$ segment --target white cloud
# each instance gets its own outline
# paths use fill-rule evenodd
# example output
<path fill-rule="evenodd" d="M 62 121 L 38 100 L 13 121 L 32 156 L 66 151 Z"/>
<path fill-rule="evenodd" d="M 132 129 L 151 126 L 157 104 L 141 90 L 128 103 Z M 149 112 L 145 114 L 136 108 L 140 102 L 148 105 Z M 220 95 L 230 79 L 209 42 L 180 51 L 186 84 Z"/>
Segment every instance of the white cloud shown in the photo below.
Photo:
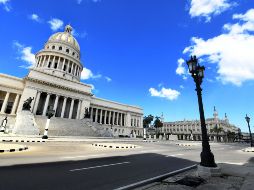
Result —
<path fill-rule="evenodd" d="M 75 30 L 74 28 L 72 31 L 72 35 L 76 37 L 83 38 L 84 38 L 88 35 L 87 34 L 85 31 L 80 33 Z"/>
<path fill-rule="evenodd" d="M 8 13 L 11 9 L 9 4 L 10 0 L 0 0 L 0 4 L 3 4 L 4 8 Z"/>
<path fill-rule="evenodd" d="M 90 69 L 84 67 L 81 73 L 81 78 L 82 80 L 93 79 L 101 78 L 103 76 L 100 74 L 94 75 Z"/>
<path fill-rule="evenodd" d="M 40 17 L 36 14 L 33 14 L 29 16 L 30 19 L 36 21 L 37 22 L 41 22 L 41 21 Z"/>
<path fill-rule="evenodd" d="M 14 46 L 18 49 L 18 53 L 20 56 L 18 58 L 27 63 L 25 64 L 27 65 L 22 65 L 19 67 L 28 68 L 32 68 L 34 66 L 35 62 L 35 54 L 32 53 L 32 47 L 26 46 L 28 47 L 26 47 L 18 42 L 14 42 Z"/>
<path fill-rule="evenodd" d="M 207 22 L 208 22 L 211 20 L 211 16 L 214 15 L 218 15 L 225 11 L 231 7 L 236 5 L 236 3 L 232 1 L 230 3 L 229 0 L 191 0 L 191 3 L 189 13 L 193 19 L 193 17 L 205 17 Z"/>
<path fill-rule="evenodd" d="M 183 61 L 185 60 L 181 58 L 179 59 L 178 60 L 178 66 L 176 70 L 176 74 L 177 74 L 183 77 L 184 80 L 187 79 L 187 73 L 185 67 L 183 65 L 185 61 Z"/>
<path fill-rule="evenodd" d="M 169 100 L 176 100 L 180 94 L 181 93 L 177 91 L 169 88 L 167 89 L 163 87 L 162 87 L 160 91 L 156 90 L 155 88 L 151 88 L 149 89 L 150 95 L 154 97 L 158 97 L 165 98 Z"/>
<path fill-rule="evenodd" d="M 106 82 L 111 82 L 113 80 L 111 78 L 106 76 L 105 79 L 108 81 Z"/>
<path fill-rule="evenodd" d="M 54 31 L 55 31 L 63 27 L 63 23 L 64 24 L 62 20 L 55 18 L 52 19 L 47 22 L 50 24 L 50 28 Z"/>
<path fill-rule="evenodd" d="M 184 89 L 184 86 L 182 85 L 178 86 L 182 89 Z"/>
<path fill-rule="evenodd" d="M 184 49 L 183 53 L 194 54 L 208 62 L 218 64 L 217 69 L 218 77 L 216 78 L 224 83 L 230 83 L 239 86 L 244 82 L 250 80 L 254 80 L 254 55 L 253 51 L 254 47 L 254 9 L 251 9 L 244 14 L 237 14 L 233 15 L 233 19 L 238 19 L 239 21 L 233 25 L 229 23 L 224 25 L 224 33 L 218 36 L 205 40 L 201 38 L 194 37 L 191 39 L 192 45 Z"/>

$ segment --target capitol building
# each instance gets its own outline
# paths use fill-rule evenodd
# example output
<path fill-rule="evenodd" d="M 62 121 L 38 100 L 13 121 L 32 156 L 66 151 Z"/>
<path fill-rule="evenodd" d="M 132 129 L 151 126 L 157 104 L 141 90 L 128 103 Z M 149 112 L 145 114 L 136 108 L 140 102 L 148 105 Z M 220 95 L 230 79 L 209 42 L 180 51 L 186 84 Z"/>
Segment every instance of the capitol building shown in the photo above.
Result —
<path fill-rule="evenodd" d="M 36 61 L 34 67 L 30 69 L 28 74 L 23 78 L 19 78 L 4 74 L 0 74 L 0 122 L 7 116 L 8 120 L 7 127 L 8 130 L 15 133 L 14 129 L 16 124 L 16 117 L 22 110 L 23 103 L 29 98 L 33 98 L 31 105 L 31 111 L 34 122 L 34 127 L 38 128 L 39 134 L 43 133 L 47 117 L 46 116 L 49 106 L 55 110 L 54 116 L 51 120 L 49 131 L 49 135 L 54 135 L 58 136 L 65 135 L 88 136 L 143 136 L 143 111 L 140 107 L 128 105 L 95 97 L 92 93 L 92 86 L 84 83 L 80 82 L 81 73 L 83 69 L 83 65 L 80 60 L 81 56 L 79 44 L 72 34 L 72 27 L 67 24 L 65 31 L 56 33 L 50 36 L 43 49 L 36 53 L 35 58 Z"/>

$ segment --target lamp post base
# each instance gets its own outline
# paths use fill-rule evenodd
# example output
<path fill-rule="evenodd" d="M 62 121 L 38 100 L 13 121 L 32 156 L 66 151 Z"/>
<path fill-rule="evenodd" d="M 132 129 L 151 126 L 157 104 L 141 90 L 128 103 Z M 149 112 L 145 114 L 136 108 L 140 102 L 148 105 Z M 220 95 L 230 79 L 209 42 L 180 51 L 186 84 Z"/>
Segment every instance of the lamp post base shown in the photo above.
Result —
<path fill-rule="evenodd" d="M 200 165 L 205 167 L 209 167 L 214 168 L 218 166 L 216 165 L 213 153 L 210 151 L 205 151 L 203 150 L 200 155 L 201 159 L 201 161 Z"/>
<path fill-rule="evenodd" d="M 47 135 L 43 135 L 42 138 L 43 139 L 48 139 L 48 136 Z"/>

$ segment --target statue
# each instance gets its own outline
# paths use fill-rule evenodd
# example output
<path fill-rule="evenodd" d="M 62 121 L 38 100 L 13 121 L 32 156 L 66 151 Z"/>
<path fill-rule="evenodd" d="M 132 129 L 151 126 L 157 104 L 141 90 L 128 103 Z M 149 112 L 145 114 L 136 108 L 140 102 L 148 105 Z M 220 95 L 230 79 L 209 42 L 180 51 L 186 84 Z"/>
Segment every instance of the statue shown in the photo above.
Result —
<path fill-rule="evenodd" d="M 85 108 L 85 113 L 84 118 L 90 118 L 89 108 Z"/>
<path fill-rule="evenodd" d="M 22 110 L 25 110 L 30 111 L 31 106 L 31 102 L 34 100 L 34 96 L 33 98 L 30 97 L 25 101 L 24 102 Z"/>
<path fill-rule="evenodd" d="M 0 132 L 5 132 L 5 129 L 8 121 L 7 116 L 3 119 L 0 130 Z"/>

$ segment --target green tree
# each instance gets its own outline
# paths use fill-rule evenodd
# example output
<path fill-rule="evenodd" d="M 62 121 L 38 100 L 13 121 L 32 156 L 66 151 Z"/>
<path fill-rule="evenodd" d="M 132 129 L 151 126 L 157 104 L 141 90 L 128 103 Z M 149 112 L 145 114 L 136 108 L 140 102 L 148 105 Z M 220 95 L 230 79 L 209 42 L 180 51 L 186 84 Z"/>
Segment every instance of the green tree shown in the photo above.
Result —
<path fill-rule="evenodd" d="M 163 127 L 163 123 L 161 122 L 160 117 L 156 116 L 155 119 L 154 124 L 153 124 L 156 130 L 156 136 L 158 133 L 158 129 L 162 128 Z"/>
<path fill-rule="evenodd" d="M 217 123 L 215 126 L 215 127 L 210 130 L 212 133 L 216 133 L 216 138 L 218 142 L 218 137 L 219 133 L 225 132 L 224 131 L 222 127 L 218 127 Z"/>
<path fill-rule="evenodd" d="M 148 128 L 152 121 L 153 121 L 154 117 L 154 115 L 153 117 L 150 113 L 150 115 L 144 117 L 143 120 L 143 126 L 144 128 Z"/>

